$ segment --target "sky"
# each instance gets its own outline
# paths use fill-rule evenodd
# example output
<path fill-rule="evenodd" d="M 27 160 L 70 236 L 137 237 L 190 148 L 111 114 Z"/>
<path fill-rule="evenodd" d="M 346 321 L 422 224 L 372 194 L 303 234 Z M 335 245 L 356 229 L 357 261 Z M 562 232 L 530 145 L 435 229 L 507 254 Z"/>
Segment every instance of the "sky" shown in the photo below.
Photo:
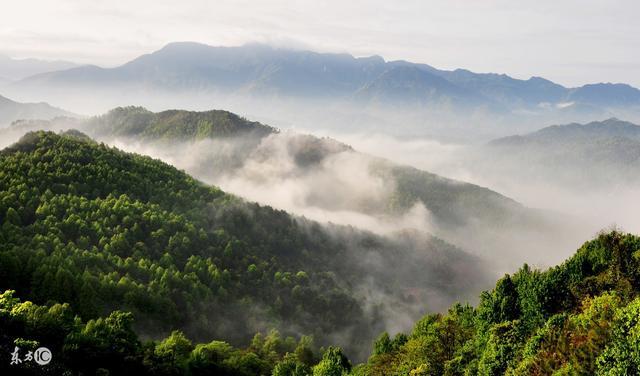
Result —
<path fill-rule="evenodd" d="M 640 88 L 640 0 L 440 0 L 436 1 L 390 0 L 289 1 L 275 0 L 91 0 L 0 0 L 0 53 L 21 58 L 61 59 L 104 66 L 115 66 L 174 41 L 194 41 L 214 45 L 232 46 L 252 42 L 264 42 L 283 47 L 309 49 L 324 52 L 347 52 L 357 56 L 380 55 L 389 60 L 401 59 L 428 64 L 443 69 L 467 68 L 473 71 L 504 73 L 519 78 L 541 76 L 570 87 L 593 82 L 625 82 Z"/>

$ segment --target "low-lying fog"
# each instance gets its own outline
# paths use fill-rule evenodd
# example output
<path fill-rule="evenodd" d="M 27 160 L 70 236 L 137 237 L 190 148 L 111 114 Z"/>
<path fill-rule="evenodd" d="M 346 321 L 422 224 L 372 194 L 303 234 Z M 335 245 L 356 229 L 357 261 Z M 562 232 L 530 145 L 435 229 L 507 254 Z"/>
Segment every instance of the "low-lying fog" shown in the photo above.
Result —
<path fill-rule="evenodd" d="M 592 211 L 586 213 L 595 221 L 585 223 L 578 215 L 584 215 L 573 206 L 551 203 L 564 199 L 540 188 L 547 200 L 530 201 L 517 190 L 510 190 L 511 197 L 522 200 L 527 206 L 552 210 L 543 217 L 552 220 L 540 228 L 526 228 L 527 224 L 520 226 L 496 223 L 475 223 L 444 228 L 434 224 L 433 214 L 419 200 L 401 211 L 391 210 L 394 200 L 403 200 L 396 181 L 378 170 L 379 160 L 374 155 L 464 181 L 469 181 L 496 190 L 489 179 L 482 180 L 473 176 L 473 166 L 447 169 L 467 148 L 463 146 L 446 145 L 426 140 L 400 140 L 382 136 L 337 136 L 363 153 L 340 149 L 341 145 L 330 140 L 322 140 L 322 145 L 335 145 L 335 149 L 317 161 L 306 163 L 300 161 L 300 151 L 313 147 L 314 139 L 290 132 L 284 132 L 261 139 L 257 145 L 248 146 L 245 140 L 206 140 L 187 145 L 155 145 L 120 139 L 108 142 L 122 149 L 156 157 L 187 171 L 205 182 L 219 186 L 224 190 L 257 202 L 270 205 L 318 221 L 352 226 L 387 235 L 406 229 L 434 234 L 490 261 L 496 275 L 512 271 L 524 262 L 543 267 L 560 262 L 573 253 L 577 247 L 601 229 L 619 221 L 596 222 L 597 214 Z M 247 157 L 243 157 L 247 147 L 252 148 Z M 575 223 L 562 223 L 569 219 L 575 219 Z M 493 203 L 487 202 L 488 210 L 492 210 Z M 604 205 L 607 198 L 597 197 Z M 582 198 L 594 202 L 594 196 Z"/>
<path fill-rule="evenodd" d="M 626 231 L 640 233 L 640 185 L 611 181 L 608 185 L 593 187 L 571 186 L 562 181 L 561 176 L 574 173 L 574 171 L 564 171 L 552 165 L 548 165 L 545 173 L 538 176 L 530 176 L 524 181 L 520 176 L 496 169 L 491 171 L 486 164 L 502 160 L 509 161 L 510 155 L 488 155 L 489 150 L 480 150 L 482 145 L 472 145 L 457 143 L 447 143 L 425 138 L 403 139 L 396 137 L 379 134 L 319 132 L 323 136 L 335 137 L 363 152 L 377 155 L 402 164 L 406 164 L 457 180 L 469 182 L 486 187 L 512 198 L 529 207 L 542 209 L 569 214 L 584 221 L 592 232 L 614 226 Z M 582 174 L 588 177 L 590 173 L 590 166 L 586 163 L 578 168 Z M 557 179 L 549 178 L 555 175 Z"/>
<path fill-rule="evenodd" d="M 468 286 L 453 294 L 433 286 L 428 300 L 399 305 L 394 295 L 374 284 L 358 287 L 372 304 L 387 307 L 383 314 L 384 328 L 392 333 L 409 330 L 413 322 L 427 311 L 444 310 L 452 301 L 474 299 L 481 290 L 491 288 L 495 278 L 506 272 L 513 272 L 525 262 L 535 267 L 547 267 L 561 262 L 572 255 L 579 246 L 600 231 L 614 225 L 626 231 L 640 233 L 640 185 L 613 181 L 592 188 L 572 186 L 560 177 L 572 173 L 553 165 L 545 166 L 545 174 L 530 176 L 514 167 L 512 156 L 491 154 L 483 140 L 448 142 L 427 137 L 403 137 L 371 132 L 337 131 L 332 128 L 323 130 L 317 125 L 307 130 L 301 127 L 262 137 L 238 137 L 183 143 L 142 142 L 138 139 L 114 138 L 99 135 L 82 121 L 67 120 L 50 123 L 32 122 L 22 128 L 14 126 L 0 131 L 0 148 L 13 143 L 29 130 L 45 128 L 56 131 L 76 128 L 99 140 L 124 150 L 158 158 L 230 193 L 324 223 L 348 225 L 396 238 L 406 237 L 406 233 L 433 234 L 480 257 L 475 272 L 487 276 L 485 285 Z M 539 211 L 523 209 L 532 218 L 515 220 L 515 224 L 488 214 L 479 218 L 469 218 L 470 224 L 442 221 L 442 213 L 431 212 L 422 200 L 414 200 L 408 205 L 398 205 L 406 200 L 398 177 L 389 173 L 387 161 L 410 166 L 446 177 L 486 187 Z M 490 212 L 496 208 L 511 207 L 509 200 L 499 196 L 488 196 L 479 210 Z M 449 206 L 448 189 L 462 184 L 446 181 L 436 188 L 445 206 Z M 408 265 L 393 269 L 409 280 L 422 281 L 424 271 L 410 273 Z M 474 206 L 470 197 L 462 196 L 458 203 L 464 216 L 466 205 Z M 510 162 L 512 170 L 492 168 L 496 161 Z M 412 251 L 418 260 L 426 250 L 417 245 Z M 468 195 L 483 197 L 483 190 L 472 188 Z M 586 164 L 578 167 L 588 179 L 590 170 Z M 274 127 L 282 124 L 268 122 Z"/>
<path fill-rule="evenodd" d="M 543 267 L 560 262 L 573 253 L 578 246 L 602 229 L 616 225 L 626 231 L 640 232 L 640 219 L 635 215 L 640 207 L 640 200 L 634 199 L 640 191 L 638 186 L 627 186 L 614 182 L 604 189 L 595 190 L 577 189 L 552 180 L 530 179 L 526 180 L 486 168 L 489 159 L 476 152 L 486 141 L 483 137 L 462 141 L 451 132 L 442 132 L 445 122 L 425 123 L 422 133 L 439 133 L 442 137 L 388 135 L 382 132 L 353 131 L 365 127 L 360 118 L 352 127 L 337 131 L 334 123 L 326 129 L 315 123 L 311 129 L 308 123 L 295 127 L 290 123 L 264 122 L 286 130 L 261 140 L 208 140 L 186 145 L 165 145 L 143 144 L 138 140 L 112 139 L 104 141 L 125 150 L 153 156 L 185 170 L 200 179 L 237 195 L 322 222 L 350 225 L 383 234 L 390 234 L 406 228 L 435 234 L 467 250 L 495 260 L 496 274 L 515 269 L 524 262 Z M 432 214 L 420 201 L 401 213 L 388 210 L 396 188 L 396 182 L 372 171 L 371 155 L 461 181 L 473 183 L 510 197 L 528 207 L 547 210 L 557 217 L 556 223 L 564 227 L 546 235 L 538 230 L 522 233 L 495 225 L 490 236 L 460 229 L 450 232 L 434 230 Z M 342 148 L 341 142 L 351 146 L 358 152 L 335 150 L 315 164 L 299 165 L 294 149 L 308 147 L 310 140 L 298 135 L 304 133 L 331 137 L 339 142 L 323 142 L 338 149 Z M 0 143 L 3 147 L 18 139 L 26 129 L 3 132 Z M 56 125 L 58 129 L 79 127 L 76 123 Z M 493 159 L 511 157 L 491 155 Z M 448 143 L 442 139 L 458 139 Z M 92 130 L 82 129 L 90 135 Z"/>

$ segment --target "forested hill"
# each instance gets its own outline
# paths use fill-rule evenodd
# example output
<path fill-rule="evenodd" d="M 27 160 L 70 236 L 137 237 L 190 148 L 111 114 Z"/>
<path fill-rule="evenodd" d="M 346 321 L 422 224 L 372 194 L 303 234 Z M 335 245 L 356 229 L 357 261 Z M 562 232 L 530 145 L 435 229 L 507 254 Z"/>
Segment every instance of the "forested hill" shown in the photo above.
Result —
<path fill-rule="evenodd" d="M 427 315 L 415 324 L 413 331 L 392 338 L 384 332 L 373 345 L 373 353 L 368 362 L 354 370 L 355 375 L 634 375 L 640 375 L 640 237 L 614 231 L 597 236 L 595 240 L 585 243 L 574 256 L 562 264 L 543 272 L 532 269 L 526 265 L 517 272 L 500 279 L 492 291 L 484 292 L 477 308 L 456 304 L 445 314 Z"/>
<path fill-rule="evenodd" d="M 344 227 L 324 226 L 266 207 L 246 202 L 201 183 L 165 163 L 98 144 L 77 131 L 59 135 L 48 132 L 28 133 L 21 141 L 0 153 L 0 290 L 16 290 L 15 297 L 40 304 L 69 303 L 69 312 L 87 320 L 110 314 L 115 309 L 133 312 L 135 330 L 146 337 L 157 337 L 179 328 L 195 341 L 209 341 L 215 338 L 245 345 L 255 332 L 275 328 L 285 333 L 314 335 L 319 345 L 335 341 L 356 356 L 367 348 L 371 337 L 395 320 L 394 309 L 410 316 L 478 289 L 488 281 L 477 259 L 437 239 L 404 234 L 400 239 L 382 237 Z M 2 336 L 2 350 L 13 347 L 8 338 Z"/>
<path fill-rule="evenodd" d="M 147 143 L 168 142 L 175 146 L 182 147 L 182 153 L 194 142 L 206 140 L 233 140 L 223 148 L 233 155 L 226 155 L 219 152 L 210 152 L 211 156 L 202 157 L 207 163 L 195 164 L 199 170 L 204 170 L 214 163 L 222 173 L 226 169 L 236 170 L 249 162 L 256 154 L 261 158 L 271 158 L 275 151 L 268 148 L 261 148 L 260 142 L 266 136 L 279 134 L 277 128 L 247 120 L 234 113 L 221 110 L 199 111 L 173 110 L 155 113 L 141 107 L 117 107 L 105 114 L 74 125 L 96 138 L 108 141 L 119 137 Z M 372 174 L 394 183 L 397 190 L 382 207 L 394 210 L 405 210 L 421 200 L 443 225 L 450 228 L 474 221 L 482 221 L 489 223 L 521 220 L 528 215 L 520 204 L 489 189 L 475 185 L 446 178 L 424 171 L 371 157 L 370 167 Z M 321 165 L 326 159 L 343 152 L 355 152 L 350 146 L 329 138 L 320 138 L 310 135 L 295 134 L 286 136 L 286 149 L 290 154 L 295 166 L 304 169 Z M 36 128 L 42 128 L 45 124 L 33 123 Z M 217 171 L 208 171 L 209 176 Z M 67 118 L 60 121 L 68 122 Z"/>
<path fill-rule="evenodd" d="M 253 200 L 294 211 L 298 208 L 282 204 L 281 200 L 265 200 L 264 192 L 281 190 L 285 187 L 296 186 L 296 202 L 313 211 L 321 210 L 342 218 L 342 212 L 352 212 L 374 218 L 394 218 L 411 216 L 429 224 L 420 228 L 461 247 L 494 257 L 497 250 L 504 250 L 502 261 L 514 264 L 497 266 L 503 269 L 516 267 L 534 251 L 529 244 L 516 244 L 510 240 L 520 236 L 538 239 L 553 247 L 553 251 L 564 252 L 568 230 L 552 215 L 528 208 L 501 194 L 484 187 L 451 179 L 361 153 L 339 141 L 291 132 L 279 132 L 276 128 L 246 120 L 235 114 L 218 110 L 202 112 L 175 110 L 154 113 L 140 107 L 120 107 L 100 116 L 85 120 L 59 119 L 48 122 L 29 121 L 13 124 L 14 133 L 27 130 L 78 128 L 97 140 L 116 144 L 125 149 L 152 155 L 185 170 L 198 179 L 222 186 L 231 180 L 238 184 L 226 186 L 229 190 Z M 425 214 L 418 218 L 411 211 L 416 208 L 425 208 Z M 287 192 L 273 197 L 292 196 Z M 296 214 L 307 214 L 303 209 Z M 316 217 L 324 222 L 326 217 Z M 343 189 L 326 188 L 338 186 Z"/>
<path fill-rule="evenodd" d="M 221 138 L 233 136 L 244 136 L 248 135 L 263 136 L 277 131 L 276 129 L 257 122 L 249 121 L 231 112 L 220 110 L 213 110 L 201 112 L 177 110 L 169 110 L 155 113 L 141 107 L 130 107 L 116 108 L 103 115 L 89 119 L 85 125 L 87 131 L 96 136 L 121 137 L 134 137 L 141 140 L 150 141 L 192 141 Z"/>

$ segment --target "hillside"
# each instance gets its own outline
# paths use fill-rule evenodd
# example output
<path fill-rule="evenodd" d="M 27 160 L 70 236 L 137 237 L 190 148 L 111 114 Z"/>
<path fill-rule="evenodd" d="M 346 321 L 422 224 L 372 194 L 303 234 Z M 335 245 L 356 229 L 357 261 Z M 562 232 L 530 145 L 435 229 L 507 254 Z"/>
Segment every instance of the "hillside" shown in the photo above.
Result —
<path fill-rule="evenodd" d="M 199 179 L 219 186 L 242 197 L 316 220 L 354 226 L 377 232 L 390 233 L 407 229 L 430 233 L 478 254 L 504 254 L 503 263 L 496 268 L 507 270 L 531 258 L 532 248 L 514 243 L 515 234 L 537 239 L 552 248 L 551 255 L 539 255 L 535 262 L 558 262 L 565 256 L 566 241 L 574 241 L 556 216 L 528 208 L 501 194 L 484 187 L 450 179 L 358 152 L 349 146 L 332 139 L 280 131 L 262 124 L 248 121 L 225 111 L 196 112 L 177 110 L 154 113 L 138 107 L 116 108 L 104 115 L 82 121 L 22 122 L 14 126 L 24 130 L 76 128 L 99 140 L 132 151 L 139 151 L 183 169 Z M 505 235 L 504 229 L 509 229 L 510 236 Z"/>
<path fill-rule="evenodd" d="M 229 137 L 261 137 L 278 131 L 273 128 L 256 122 L 252 122 L 227 111 L 217 110 L 202 112 L 171 110 L 155 113 L 140 107 L 128 107 L 124 108 L 117 108 L 103 115 L 91 119 L 83 126 L 97 137 L 119 138 L 117 137 L 135 138 L 141 141 L 192 142 L 207 139 L 213 139 Z"/>
<path fill-rule="evenodd" d="M 207 341 L 218 338 L 245 345 L 254 333 L 274 328 L 286 334 L 309 333 L 322 345 L 351 332 L 341 343 L 356 358 L 365 350 L 374 331 L 397 326 L 398 312 L 409 317 L 419 315 L 426 305 L 436 308 L 479 289 L 488 280 L 479 260 L 438 239 L 420 234 L 383 237 L 347 227 L 325 226 L 271 208 L 249 203 L 199 182 L 184 173 L 157 160 L 123 152 L 95 142 L 75 131 L 62 135 L 40 132 L 27 134 L 20 142 L 0 152 L 0 222 L 0 289 L 14 289 L 17 297 L 43 304 L 50 302 L 68 303 L 71 311 L 86 320 L 109 314 L 114 310 L 132 311 L 135 331 L 155 338 L 179 328 L 196 341 Z"/>
<path fill-rule="evenodd" d="M 214 140 L 230 141 L 231 149 L 238 140 L 244 145 L 253 139 L 258 139 L 253 145 L 253 149 L 233 149 L 233 158 L 241 160 L 241 166 L 249 164 L 256 159 L 260 162 L 271 161 L 277 163 L 281 161 L 277 155 L 280 142 L 284 143 L 286 157 L 291 159 L 293 170 L 285 173 L 296 174 L 322 167 L 324 162 L 339 154 L 360 155 L 349 146 L 328 138 L 319 138 L 309 135 L 292 134 L 280 135 L 275 128 L 242 119 L 237 115 L 224 111 L 197 112 L 180 110 L 153 113 L 141 108 L 130 107 L 115 109 L 102 116 L 90 119 L 79 127 L 93 136 L 106 140 L 129 136 L 132 140 L 145 142 L 152 145 L 157 142 L 172 141 L 180 153 L 199 141 Z M 406 210 L 421 200 L 443 225 L 462 224 L 473 218 L 480 221 L 492 218 L 506 218 L 525 208 L 511 200 L 486 188 L 453 180 L 406 166 L 400 166 L 378 158 L 366 156 L 366 161 L 371 174 L 384 180 L 393 180 L 394 191 L 389 199 L 395 201 L 386 203 L 383 207 L 392 210 Z M 218 158 L 219 154 L 212 151 L 212 155 L 204 155 L 201 159 Z M 200 169 L 207 169 L 207 163 L 201 163 Z M 286 169 L 290 163 L 282 163 Z M 204 170 L 196 175 L 207 174 Z M 229 170 L 237 167 L 228 165 Z M 209 176 L 217 171 L 209 171 Z M 371 205 L 363 205 L 372 210 Z"/>
<path fill-rule="evenodd" d="M 357 158 L 360 154 L 349 146 L 331 139 L 292 133 L 281 134 L 277 129 L 257 122 L 252 122 L 226 111 L 216 110 L 201 112 L 174 110 L 155 113 L 140 107 L 125 107 L 115 109 L 103 115 L 77 122 L 62 118 L 51 122 L 20 122 L 13 126 L 22 130 L 51 129 L 63 129 L 67 123 L 97 139 L 109 142 L 116 140 L 127 140 L 151 146 L 160 145 L 160 150 L 152 148 L 147 150 L 171 160 L 173 154 L 181 154 L 190 149 L 191 172 L 202 178 L 215 179 L 215 177 L 237 172 L 238 169 L 255 162 L 262 164 L 278 164 L 285 170 L 275 175 L 294 175 L 325 168 L 324 163 L 339 155 L 353 156 Z M 393 181 L 393 192 L 389 192 L 389 201 L 381 209 L 393 211 L 409 209 L 417 201 L 422 201 L 443 225 L 462 224 L 473 218 L 480 221 L 490 218 L 506 218 L 526 209 L 514 201 L 486 188 L 453 180 L 406 166 L 400 166 L 378 158 L 363 155 L 367 168 L 372 175 L 385 181 Z M 381 210 L 364 203 L 362 209 Z M 208 148 L 203 151 L 197 148 L 201 144 Z M 235 163 L 221 163 L 218 159 L 226 161 L 235 161 Z M 208 167 L 212 164 L 217 168 L 213 171 Z M 210 141 L 214 141 L 217 147 L 211 147 Z M 335 171 L 326 171 L 331 174 L 340 174 Z M 283 157 L 280 148 L 285 148 Z M 162 155 L 162 150 L 169 154 Z"/>
<path fill-rule="evenodd" d="M 510 173 L 512 177 L 532 181 L 536 179 L 540 181 L 544 180 L 557 184 L 593 189 L 606 186 L 614 182 L 619 185 L 640 183 L 636 172 L 640 166 L 640 126 L 616 119 L 581 124 L 554 125 L 522 136 L 512 136 L 491 141 L 481 152 L 483 161 L 482 169 L 489 173 L 495 174 Z"/>
<path fill-rule="evenodd" d="M 563 144 L 568 142 L 579 141 L 585 142 L 588 141 L 597 142 L 609 138 L 628 138 L 634 140 L 640 140 L 640 126 L 624 121 L 613 118 L 602 121 L 596 121 L 585 124 L 579 124 L 575 123 L 564 125 L 553 125 L 522 136 L 514 136 L 498 139 L 491 142 L 490 145 L 499 146 L 517 145 L 518 146 L 535 143 L 546 144 L 558 143 Z"/>
<path fill-rule="evenodd" d="M 495 289 L 483 293 L 479 304 L 476 308 L 466 305 L 455 304 L 446 314 L 427 315 L 417 322 L 412 332 L 391 337 L 384 332 L 373 345 L 374 351 L 367 364 L 356 367 L 352 375 L 383 375 L 400 374 L 423 375 L 547 375 L 551 374 L 592 375 L 631 375 L 640 372 L 639 331 L 638 315 L 640 307 L 640 265 L 637 257 L 640 251 L 640 237 L 614 232 L 599 235 L 595 240 L 586 243 L 565 263 L 545 271 L 534 270 L 526 265 L 512 275 L 506 275 L 497 282 Z"/>
<path fill-rule="evenodd" d="M 28 119 L 50 119 L 59 116 L 67 116 L 71 115 L 70 113 L 58 108 L 53 107 L 46 103 L 19 103 L 2 96 L 0 96 L 0 126 L 8 125 L 17 120 Z"/>
<path fill-rule="evenodd" d="M 46 343 L 56 355 L 47 369 L 52 372 L 113 373 L 126 375 L 177 374 L 273 375 L 278 376 L 305 375 L 467 375 L 539 375 L 544 374 L 631 375 L 640 372 L 640 342 L 638 338 L 640 303 L 640 266 L 637 255 L 640 251 L 640 237 L 613 231 L 586 243 L 567 262 L 546 271 L 535 270 L 525 265 L 517 272 L 500 279 L 493 290 L 484 292 L 477 307 L 456 303 L 444 314 L 430 314 L 417 321 L 412 331 L 391 336 L 384 331 L 373 344 L 371 355 L 366 363 L 352 364 L 339 347 L 328 347 L 320 358 L 310 338 L 284 338 L 277 332 L 256 336 L 246 348 L 236 348 L 223 341 L 195 344 L 177 330 L 163 340 L 143 343 L 132 329 L 133 318 L 129 313 L 115 312 L 106 317 L 84 322 L 73 318 L 72 308 L 67 304 L 36 305 L 29 301 L 23 302 L 11 290 L 0 295 L 1 350 L 11 352 L 14 346 L 10 338 L 20 338 L 14 342 L 26 351 Z M 41 370 L 28 365 L 11 366 L 2 362 L 0 370 L 14 372 L 19 369 L 26 374 L 37 374 Z"/>

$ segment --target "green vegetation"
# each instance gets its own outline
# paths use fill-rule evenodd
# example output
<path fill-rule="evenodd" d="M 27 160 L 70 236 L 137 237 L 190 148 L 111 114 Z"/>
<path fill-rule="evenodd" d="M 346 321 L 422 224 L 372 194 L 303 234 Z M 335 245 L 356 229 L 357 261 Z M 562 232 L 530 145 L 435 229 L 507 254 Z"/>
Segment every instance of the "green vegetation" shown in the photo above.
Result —
<path fill-rule="evenodd" d="M 352 333 L 340 343 L 351 356 L 357 356 L 384 326 L 384 301 L 365 302 L 358 290 L 362 286 L 398 296 L 393 305 L 414 304 L 435 293 L 450 298 L 483 281 L 481 272 L 474 272 L 478 260 L 437 239 L 422 239 L 418 246 L 408 238 L 400 241 L 342 227 L 324 227 L 270 208 L 248 203 L 199 182 L 172 167 L 151 158 L 125 153 L 95 142 L 77 131 L 58 135 L 47 132 L 28 133 L 20 142 L 0 152 L 0 291 L 10 290 L 0 322 L 8 327 L 2 333 L 2 350 L 12 349 L 17 338 L 56 348 L 65 360 L 60 366 L 86 375 L 91 367 L 106 368 L 119 375 L 115 359 L 127 359 L 133 370 L 141 365 L 151 373 L 158 356 L 181 370 L 208 369 L 207 361 L 232 370 L 229 374 L 250 374 L 256 370 L 305 373 L 318 363 L 308 350 L 293 353 L 292 341 L 269 357 L 247 347 L 255 333 L 275 329 L 287 336 L 303 333 L 313 336 L 320 347 L 330 344 L 337 334 Z M 159 339 L 179 329 L 183 334 L 172 334 L 166 340 L 147 345 L 137 338 Z M 334 369 L 337 349 L 318 371 Z M 257 364 L 251 371 L 243 365 L 246 359 Z M 96 354 L 82 354 L 84 345 L 95 350 Z M 207 345 L 188 346 L 186 338 Z M 171 354 L 170 347 L 179 347 L 180 356 Z M 200 368 L 192 358 L 207 363 Z M 83 346 L 65 345 L 79 340 Z M 230 344 L 209 341 L 220 338 Z M 346 362 L 335 363 L 347 369 Z"/>
<path fill-rule="evenodd" d="M 244 339 L 259 326 L 258 319 L 275 326 L 280 322 L 302 325 L 309 334 L 335 331 L 362 316 L 359 304 L 329 271 L 340 269 L 328 267 L 342 249 L 317 228 L 308 230 L 285 213 L 253 204 L 247 204 L 214 188 L 206 187 L 188 176 L 158 161 L 120 152 L 102 145 L 47 133 L 31 133 L 18 144 L 5 150 L 0 158 L 0 220 L 2 224 L 0 252 L 0 289 L 15 289 L 19 297 L 43 304 L 50 301 L 69 303 L 82 318 L 90 318 L 110 313 L 114 308 L 134 312 L 140 330 L 157 332 L 189 327 L 188 333 L 198 337 L 210 337 L 215 334 L 234 340 Z M 264 307 L 265 312 L 258 312 L 257 307 Z"/>
<path fill-rule="evenodd" d="M 579 249 L 576 255 L 563 264 L 544 272 L 532 270 L 526 266 L 513 275 L 502 278 L 493 290 L 483 293 L 478 307 L 456 304 L 445 314 L 430 314 L 419 320 L 410 334 L 399 334 L 392 338 L 385 332 L 373 343 L 373 353 L 367 363 L 353 366 L 339 347 L 328 347 L 318 359 L 310 338 L 284 338 L 276 331 L 256 335 L 246 348 L 237 348 L 223 341 L 195 344 L 179 330 L 158 341 L 141 341 L 133 330 L 133 314 L 116 311 L 105 317 L 84 322 L 74 314 L 69 304 L 38 305 L 31 302 L 21 302 L 11 290 L 0 295 L 0 351 L 8 355 L 17 346 L 26 351 L 46 344 L 57 357 L 47 370 L 51 375 L 67 371 L 71 374 L 200 375 L 211 374 L 232 375 L 317 376 L 372 375 L 629 375 L 640 373 L 640 296 L 640 237 L 614 232 L 601 235 Z M 42 370 L 32 363 L 13 367 L 1 362 L 0 370 L 36 374 Z"/>
<path fill-rule="evenodd" d="M 384 332 L 375 343 L 374 351 L 366 364 L 357 367 L 353 373 L 360 375 L 600 375 L 632 375 L 640 372 L 640 267 L 640 238 L 614 231 L 600 236 L 579 249 L 573 257 L 561 265 L 544 272 L 531 269 L 526 265 L 513 275 L 507 275 L 498 282 L 493 290 L 482 294 L 478 308 L 456 304 L 445 314 L 428 315 L 416 323 L 410 335 L 399 334 L 393 340 Z"/>
<path fill-rule="evenodd" d="M 45 370 L 50 374 L 220 375 L 552 375 L 627 375 L 640 373 L 640 237 L 613 231 L 584 244 L 570 260 L 544 272 L 526 266 L 498 281 L 493 290 L 482 293 L 478 306 L 455 304 L 444 314 L 428 314 L 418 321 L 410 333 L 382 334 L 372 342 L 373 332 L 383 330 L 382 307 L 366 307 L 357 287 L 361 285 L 397 298 L 390 302 L 399 310 L 435 291 L 448 296 L 459 296 L 463 290 L 483 279 L 473 273 L 476 260 L 437 239 L 426 239 L 415 254 L 417 239 L 394 240 L 342 227 L 324 227 L 270 208 L 248 203 L 202 183 L 161 162 L 101 145 L 78 132 L 53 133 L 41 132 L 27 134 L 20 142 L 0 152 L 0 292 L 0 352 L 8 358 L 17 346 L 25 353 L 43 345 L 51 349 L 56 359 Z M 0 361 L 0 373 L 38 374 L 44 369 L 32 362 L 16 366 Z M 351 359 L 365 343 L 374 350 L 365 364 L 352 365 Z M 339 333 L 349 338 L 330 347 Z"/>
<path fill-rule="evenodd" d="M 51 350 L 53 358 L 50 364 L 42 367 L 34 362 L 26 362 L 16 365 L 4 361 L 0 363 L 0 373 L 5 374 L 56 375 L 60 374 L 101 375 L 212 375 L 269 375 L 272 369 L 283 369 L 283 365 L 293 364 L 301 370 L 308 370 L 311 364 L 317 361 L 311 347 L 312 343 L 308 337 L 303 337 L 298 341 L 291 337 L 284 338 L 275 330 L 264 336 L 258 333 L 247 348 L 238 349 L 223 341 L 194 344 L 180 331 L 175 331 L 161 341 L 141 341 L 132 329 L 133 317 L 130 313 L 115 311 L 107 317 L 83 322 L 73 313 L 69 304 L 54 304 L 50 306 L 40 306 L 28 301 L 22 302 L 14 296 L 15 291 L 7 291 L 0 295 L 0 353 L 11 354 L 17 346 L 21 352 L 21 359 L 29 351 L 33 351 L 40 346 L 45 346 Z M 291 375 L 295 373 L 279 373 L 285 375 Z"/>
<path fill-rule="evenodd" d="M 177 110 L 171 110 L 155 113 L 149 111 L 141 107 L 118 107 L 104 115 L 89 119 L 86 124 L 87 131 L 99 136 L 120 137 L 135 137 L 140 140 L 173 142 L 180 141 L 194 141 L 206 139 L 211 139 L 242 135 L 253 135 L 259 137 L 278 131 L 273 128 L 259 123 L 246 120 L 231 112 L 220 110 L 215 110 L 200 112 Z"/>
<path fill-rule="evenodd" d="M 442 237 L 451 237 L 451 232 L 462 231 L 471 234 L 492 234 L 497 229 L 515 232 L 543 230 L 558 236 L 557 224 L 549 225 L 550 221 L 540 213 L 524 206 L 498 193 L 476 185 L 453 180 L 407 166 L 398 165 L 385 160 L 359 154 L 349 146 L 334 140 L 307 135 L 288 135 L 281 135 L 286 148 L 286 161 L 277 160 L 288 175 L 304 174 L 323 168 L 322 164 L 326 159 L 341 153 L 351 153 L 354 158 L 364 157 L 372 179 L 379 179 L 392 187 L 382 200 L 369 201 L 365 199 L 349 204 L 357 206 L 342 208 L 376 216 L 402 215 L 417 204 L 422 204 L 429 210 L 438 235 Z M 194 159 L 199 162 L 187 166 L 191 174 L 211 182 L 226 176 L 242 176 L 245 166 L 281 157 L 278 151 L 261 143 L 267 136 L 277 134 L 278 130 L 269 126 L 247 120 L 227 111 L 216 110 L 201 112 L 181 110 L 172 110 L 155 113 L 141 107 L 117 107 L 101 116 L 79 121 L 59 119 L 50 122 L 28 121 L 13 125 L 15 130 L 60 129 L 77 128 L 95 138 L 107 142 L 124 139 L 136 145 L 144 145 L 156 151 L 169 145 L 170 150 L 176 150 L 175 160 Z M 206 140 L 222 141 L 199 147 L 197 142 Z M 331 202 L 330 208 L 336 205 L 330 196 L 318 202 L 318 206 L 324 200 Z M 340 178 L 340 169 L 332 172 L 335 180 Z"/>

